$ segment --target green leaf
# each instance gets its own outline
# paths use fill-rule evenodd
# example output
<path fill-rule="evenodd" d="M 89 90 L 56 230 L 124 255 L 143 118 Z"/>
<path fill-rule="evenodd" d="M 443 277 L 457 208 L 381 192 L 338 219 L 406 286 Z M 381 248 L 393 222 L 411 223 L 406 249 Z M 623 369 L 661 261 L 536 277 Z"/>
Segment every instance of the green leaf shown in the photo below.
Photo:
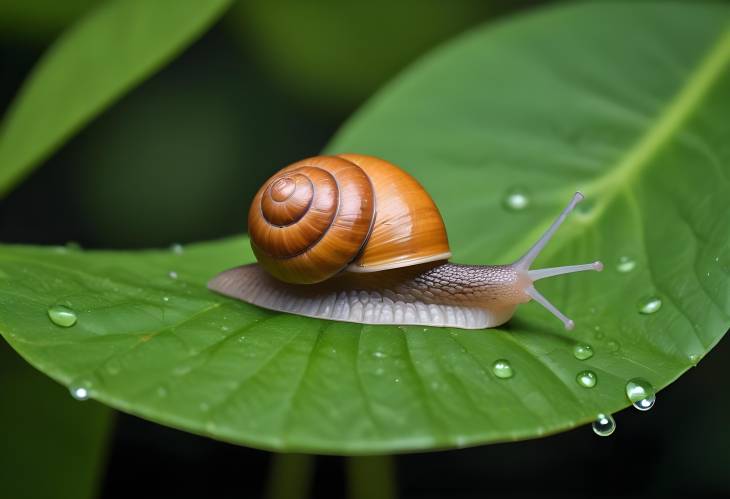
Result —
<path fill-rule="evenodd" d="M 68 396 L 68 390 L 27 365 L 4 341 L 0 339 L 0 396 L 4 402 L 0 417 L 0 450 L 0 496 L 11 498 L 31 498 L 90 499 L 96 497 L 104 469 L 107 444 L 113 411 L 96 402 L 80 403 Z"/>
<path fill-rule="evenodd" d="M 730 324 L 730 231 L 725 214 L 730 211 L 730 155 L 726 109 L 730 103 L 730 8 L 723 4 L 640 3 L 636 5 L 584 3 L 543 11 L 468 34 L 423 60 L 372 101 L 339 136 L 329 150 L 377 154 L 403 165 L 425 184 L 444 212 L 456 262 L 504 263 L 524 252 L 579 187 L 589 197 L 536 262 L 543 267 L 603 259 L 608 266 L 602 274 L 582 274 L 541 281 L 537 287 L 578 324 L 572 333 L 536 304 L 524 304 L 506 327 L 478 332 L 440 328 L 368 326 L 315 320 L 267 311 L 208 293 L 203 284 L 219 270 L 253 260 L 245 238 L 193 246 L 182 252 L 79 252 L 60 249 L 5 246 L 0 249 L 0 332 L 31 364 L 64 383 L 89 385 L 94 397 L 115 407 L 163 423 L 237 443 L 278 450 L 360 454 L 441 448 L 536 437 L 572 428 L 628 406 L 624 384 L 633 377 L 643 377 L 660 390 L 690 368 L 718 342 Z M 66 329 L 54 326 L 45 314 L 48 306 L 67 305 L 78 312 L 78 324 Z M 531 204 L 518 212 L 503 208 L 504 195 L 517 185 L 526 191 Z M 491 370 L 494 360 L 508 358 L 516 372 L 512 379 L 496 379 Z M 662 307 L 654 314 L 639 314 L 638 302 L 649 295 L 662 299 Z M 576 375 L 587 368 L 597 373 L 597 386 L 589 390 L 576 384 Z M 582 362 L 571 353 L 576 342 L 591 344 L 595 354 Z M 637 263 L 628 273 L 617 270 L 620 257 L 629 257 Z"/>
<path fill-rule="evenodd" d="M 196 38 L 224 12 L 231 0 L 163 0 L 152 2 L 144 0 L 111 0 L 101 5 L 60 37 L 38 64 L 11 106 L 0 130 L 0 196 L 4 195 L 26 175 L 82 127 L 117 99 L 166 63 Z"/>

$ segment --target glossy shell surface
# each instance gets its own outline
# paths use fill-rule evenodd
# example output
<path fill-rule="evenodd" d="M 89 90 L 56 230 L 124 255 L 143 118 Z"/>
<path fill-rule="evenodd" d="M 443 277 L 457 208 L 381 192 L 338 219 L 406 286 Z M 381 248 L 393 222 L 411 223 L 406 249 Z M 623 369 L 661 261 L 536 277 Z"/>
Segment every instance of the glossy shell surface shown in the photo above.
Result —
<path fill-rule="evenodd" d="M 352 272 L 373 272 L 446 259 L 451 256 L 443 220 L 431 198 L 414 178 L 389 162 L 371 156 L 347 154 L 336 156 L 318 156 L 297 162 L 281 170 L 264 183 L 252 202 L 248 220 L 252 247 L 261 266 L 277 279 L 285 282 L 303 284 L 322 282 L 346 269 Z"/>

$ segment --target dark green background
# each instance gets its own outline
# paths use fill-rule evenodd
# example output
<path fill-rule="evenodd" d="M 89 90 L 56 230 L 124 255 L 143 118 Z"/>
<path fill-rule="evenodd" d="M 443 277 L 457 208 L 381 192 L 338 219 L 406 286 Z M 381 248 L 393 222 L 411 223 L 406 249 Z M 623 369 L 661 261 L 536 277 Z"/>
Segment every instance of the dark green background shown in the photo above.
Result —
<path fill-rule="evenodd" d="M 341 123 L 384 81 L 426 49 L 473 25 L 531 7 L 535 2 L 452 2 L 447 16 L 436 1 L 416 9 L 411 1 L 393 12 L 385 36 L 371 42 L 369 26 L 386 5 L 378 1 L 355 8 L 336 8 L 333 2 L 317 2 L 305 13 L 283 3 L 278 9 L 261 0 L 236 7 L 185 54 L 104 113 L 0 204 L 0 241 L 47 244 L 75 241 L 88 248 L 164 246 L 243 232 L 248 201 L 264 177 L 285 164 L 321 150 Z M 478 497 L 521 493 L 634 494 L 690 491 L 704 495 L 730 493 L 730 431 L 727 427 L 730 401 L 723 388 L 730 352 L 725 340 L 685 377 L 661 392 L 656 408 L 646 415 L 629 409 L 617 415 L 618 429 L 611 438 L 598 439 L 586 427 L 542 440 L 396 458 L 402 497 Z M 184 497 L 248 497 L 262 492 L 270 455 L 171 430 L 125 415 L 116 416 L 99 485 L 103 497 L 130 497 L 144 484 L 145 494 Z M 77 403 L 66 397 L 65 390 L 27 367 L 3 344 L 0 349 L 0 391 L 6 435 L 0 439 L 0 463 L 10 459 L 16 466 L 0 468 L 0 497 L 20 497 L 34 488 L 33 463 L 41 458 L 57 460 L 59 473 L 75 451 L 76 433 L 58 439 L 53 425 L 73 416 L 80 436 L 104 429 L 85 426 L 84 418 L 101 409 L 96 403 Z M 31 2 L 0 3 L 0 110 L 4 110 L 37 58 L 59 31 L 94 2 L 75 0 L 55 9 L 39 0 Z M 318 460 L 313 497 L 342 495 L 345 479 L 342 459 L 329 457 Z M 44 431 L 23 431 L 24 410 L 46 415 Z M 68 476 L 69 483 L 81 484 L 94 478 L 92 469 L 88 477 Z M 303 33 L 294 28 L 304 21 L 310 29 Z M 333 94 L 333 77 L 341 83 Z M 272 32 L 272 26 L 292 28 Z M 354 76 L 366 66 L 362 79 Z M 25 446 L 24 438 L 38 440 Z"/>

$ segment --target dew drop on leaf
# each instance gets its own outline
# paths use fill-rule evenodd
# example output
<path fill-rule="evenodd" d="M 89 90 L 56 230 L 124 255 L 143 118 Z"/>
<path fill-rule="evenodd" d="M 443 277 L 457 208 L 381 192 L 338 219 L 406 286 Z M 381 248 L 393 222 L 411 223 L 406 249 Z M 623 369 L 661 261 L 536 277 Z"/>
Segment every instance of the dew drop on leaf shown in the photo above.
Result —
<path fill-rule="evenodd" d="M 77 314 L 71 309 L 61 305 L 56 305 L 49 308 L 47 312 L 51 321 L 58 326 L 63 327 L 70 327 L 77 323 Z"/>
<path fill-rule="evenodd" d="M 597 382 L 597 376 L 593 371 L 587 370 L 579 372 L 576 377 L 576 382 L 581 386 L 585 388 L 594 388 Z"/>
<path fill-rule="evenodd" d="M 493 363 L 492 370 L 495 376 L 501 379 L 506 379 L 510 378 L 514 376 L 514 371 L 509 361 L 505 359 L 498 359 Z"/>
<path fill-rule="evenodd" d="M 69 387 L 69 391 L 72 397 L 77 400 L 84 401 L 88 399 L 90 395 L 92 384 L 89 380 L 82 379 L 72 382 Z"/>
<path fill-rule="evenodd" d="M 178 277 L 178 273 L 175 271 L 170 271 L 168 274 L 168 276 L 172 279 L 177 279 Z"/>
<path fill-rule="evenodd" d="M 530 199 L 528 191 L 522 187 L 512 187 L 506 191 L 502 201 L 503 207 L 509 211 L 522 211 L 529 207 L 530 203 Z"/>
<path fill-rule="evenodd" d="M 635 408 L 642 411 L 646 411 L 650 409 L 654 406 L 656 399 L 656 393 L 652 385 L 646 380 L 642 378 L 633 378 L 626 383 L 626 394 L 628 398 L 632 403 Z"/>
<path fill-rule="evenodd" d="M 636 265 L 636 261 L 628 256 L 621 256 L 618 260 L 616 266 L 616 270 L 621 273 L 626 273 L 630 272 L 635 269 Z"/>
<path fill-rule="evenodd" d="M 611 435 L 615 430 L 616 426 L 614 418 L 609 414 L 604 414 L 602 413 L 597 416 L 596 420 L 592 424 L 592 428 L 595 434 L 603 437 Z"/>
<path fill-rule="evenodd" d="M 113 359 L 108 362 L 107 363 L 105 367 L 106 372 L 111 375 L 118 375 L 121 370 L 121 365 L 119 361 L 114 359 Z"/>
<path fill-rule="evenodd" d="M 662 300 L 655 296 L 651 296 L 640 299 L 637 304 L 639 312 L 643 314 L 647 315 L 655 313 L 661 309 L 662 305 Z"/>
<path fill-rule="evenodd" d="M 606 346 L 608 350 L 608 351 L 615 354 L 616 353 L 620 350 L 620 343 L 615 340 L 611 340 L 606 343 Z"/>
<path fill-rule="evenodd" d="M 576 344 L 573 349 L 573 354 L 576 359 L 581 360 L 587 360 L 593 356 L 593 350 L 591 346 L 587 344 Z"/>

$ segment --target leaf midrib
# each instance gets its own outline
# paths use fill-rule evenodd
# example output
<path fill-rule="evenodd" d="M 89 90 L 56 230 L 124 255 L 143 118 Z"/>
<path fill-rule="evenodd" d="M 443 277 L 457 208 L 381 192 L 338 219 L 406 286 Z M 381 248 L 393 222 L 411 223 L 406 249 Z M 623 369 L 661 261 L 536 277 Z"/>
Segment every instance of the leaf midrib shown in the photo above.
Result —
<path fill-rule="evenodd" d="M 623 191 L 631 188 L 631 181 L 646 168 L 673 136 L 694 112 L 730 62 L 730 26 L 725 28 L 711 46 L 702 60 L 690 74 L 684 85 L 667 104 L 654 123 L 616 163 L 604 169 L 607 173 L 596 178 L 587 184 L 583 191 L 589 198 L 597 197 L 597 202 L 592 212 L 581 217 L 581 221 L 586 225 L 594 223 L 601 218 L 613 199 Z M 538 225 L 512 246 L 527 249 L 546 231 L 553 219 L 551 218 Z M 543 258 L 547 255 L 555 253 L 572 238 L 562 238 L 563 244 L 551 244 L 543 252 Z M 506 261 L 513 254 L 511 249 L 506 249 L 498 261 Z M 560 196 L 569 199 L 573 190 L 563 192 Z"/>

